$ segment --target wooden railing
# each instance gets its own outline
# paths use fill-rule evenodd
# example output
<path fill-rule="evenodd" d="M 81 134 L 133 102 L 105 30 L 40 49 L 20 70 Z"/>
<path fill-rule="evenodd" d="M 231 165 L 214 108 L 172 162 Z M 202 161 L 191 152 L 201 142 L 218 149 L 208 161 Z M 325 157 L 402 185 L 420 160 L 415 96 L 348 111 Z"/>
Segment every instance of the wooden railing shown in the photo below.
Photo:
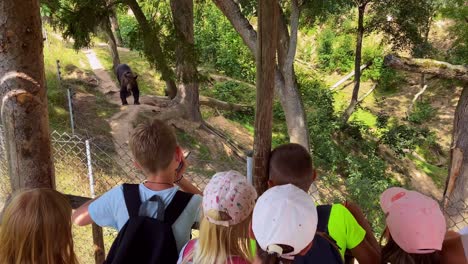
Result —
<path fill-rule="evenodd" d="M 93 222 L 92 227 L 93 244 L 95 263 L 98 264 L 102 264 L 105 260 L 105 250 L 104 245 L 103 232 L 102 227 L 99 226 L 94 223 Z M 72 195 L 67 195 L 68 198 L 70 202 L 72 208 L 75 209 L 79 207 L 91 199 L 91 198 Z"/>

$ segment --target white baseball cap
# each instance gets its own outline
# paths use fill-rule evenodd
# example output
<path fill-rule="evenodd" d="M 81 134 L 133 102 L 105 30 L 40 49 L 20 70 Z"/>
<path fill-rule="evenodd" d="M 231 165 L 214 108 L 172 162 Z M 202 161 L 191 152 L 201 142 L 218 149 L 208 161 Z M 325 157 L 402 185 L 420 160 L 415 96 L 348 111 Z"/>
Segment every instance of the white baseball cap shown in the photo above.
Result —
<path fill-rule="evenodd" d="M 291 184 L 276 186 L 268 190 L 259 197 L 253 211 L 252 230 L 259 245 L 263 250 L 270 253 L 274 252 L 279 254 L 283 259 L 292 259 L 304 249 L 312 242 L 316 232 L 318 219 L 316 206 L 314 200 L 305 192 L 301 189 Z M 286 245 L 293 248 L 292 252 L 283 253 L 279 245 Z"/>

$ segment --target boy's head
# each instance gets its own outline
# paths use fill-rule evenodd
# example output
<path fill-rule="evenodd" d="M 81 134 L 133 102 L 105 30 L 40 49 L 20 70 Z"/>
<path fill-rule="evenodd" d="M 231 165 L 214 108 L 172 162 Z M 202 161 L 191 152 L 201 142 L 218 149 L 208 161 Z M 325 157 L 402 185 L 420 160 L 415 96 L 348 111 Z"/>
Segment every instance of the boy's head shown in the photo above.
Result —
<path fill-rule="evenodd" d="M 311 155 L 309 153 L 303 146 L 293 143 L 288 143 L 275 148 L 271 153 L 269 165 L 269 187 L 275 186 L 277 185 L 292 184 L 307 192 L 309 189 L 316 176 L 313 168 Z"/>
<path fill-rule="evenodd" d="M 171 127 L 170 127 L 162 121 L 155 119 L 148 122 L 140 124 L 134 129 L 129 143 L 131 151 L 138 166 L 146 173 L 156 173 L 160 171 L 168 169 L 169 167 L 173 165 L 177 168 L 178 163 L 176 162 L 181 151 L 177 144 L 176 136 Z"/>

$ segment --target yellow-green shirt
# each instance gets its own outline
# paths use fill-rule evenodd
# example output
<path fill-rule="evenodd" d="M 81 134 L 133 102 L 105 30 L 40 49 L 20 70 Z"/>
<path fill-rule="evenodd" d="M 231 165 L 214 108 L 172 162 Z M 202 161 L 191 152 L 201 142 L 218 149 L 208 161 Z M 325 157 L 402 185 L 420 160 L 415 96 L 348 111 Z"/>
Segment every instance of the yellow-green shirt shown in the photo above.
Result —
<path fill-rule="evenodd" d="M 336 243 L 340 248 L 340 254 L 344 260 L 345 252 L 348 249 L 352 249 L 359 245 L 364 239 L 366 233 L 364 229 L 359 225 L 354 217 L 351 213 L 346 207 L 341 204 L 333 204 L 332 206 L 328 223 L 328 230 L 329 234 L 336 242 Z M 251 249 L 254 256 L 256 253 L 256 243 L 254 239 L 251 239 Z"/>
<path fill-rule="evenodd" d="M 330 236 L 335 240 L 337 244 L 340 248 L 340 253 L 343 259 L 345 254 L 346 249 L 352 249 L 359 245 L 364 239 L 366 233 L 364 229 L 359 225 L 354 217 L 351 213 L 346 207 L 341 204 L 333 204 L 331 209 L 330 216 L 328 223 L 328 231 Z"/>

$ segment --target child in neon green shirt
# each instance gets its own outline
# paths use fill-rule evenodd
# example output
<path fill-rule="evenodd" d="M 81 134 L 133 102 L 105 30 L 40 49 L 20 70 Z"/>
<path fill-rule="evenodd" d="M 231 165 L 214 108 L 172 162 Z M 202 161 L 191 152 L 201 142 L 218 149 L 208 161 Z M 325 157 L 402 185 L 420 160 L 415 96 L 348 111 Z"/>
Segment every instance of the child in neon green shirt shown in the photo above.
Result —
<path fill-rule="evenodd" d="M 340 204 L 332 204 L 328 224 L 328 235 L 335 241 L 341 256 L 344 260 L 345 250 L 350 250 L 353 256 L 357 259 L 360 264 L 367 264 L 380 263 L 380 247 L 372 233 L 370 226 L 366 220 L 358 207 L 351 203 L 348 208 Z M 298 144 L 291 143 L 279 146 L 272 151 L 269 164 L 269 188 L 278 185 L 293 184 L 307 192 L 316 178 L 316 174 L 312 164 L 312 159 L 309 153 L 305 148 Z"/>

